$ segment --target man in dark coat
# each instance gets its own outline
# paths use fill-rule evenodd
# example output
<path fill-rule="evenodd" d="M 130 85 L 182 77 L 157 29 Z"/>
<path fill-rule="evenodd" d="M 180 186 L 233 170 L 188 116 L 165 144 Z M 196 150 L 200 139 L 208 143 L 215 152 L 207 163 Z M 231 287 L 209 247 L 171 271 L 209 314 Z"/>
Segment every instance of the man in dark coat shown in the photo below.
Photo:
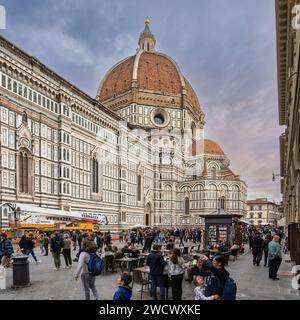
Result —
<path fill-rule="evenodd" d="M 158 300 L 157 299 L 156 287 L 159 286 L 160 288 L 160 298 L 161 300 L 165 300 L 165 280 L 163 275 L 165 263 L 164 259 L 160 252 L 161 248 L 161 246 L 156 244 L 153 247 L 153 251 L 148 255 L 146 263 L 149 267 L 150 269 L 150 273 L 152 281 L 152 296 L 154 300 Z"/>
<path fill-rule="evenodd" d="M 256 236 L 253 239 L 252 245 L 253 263 L 254 267 L 256 264 L 258 267 L 262 258 L 263 240 L 258 232 L 254 235 Z"/>

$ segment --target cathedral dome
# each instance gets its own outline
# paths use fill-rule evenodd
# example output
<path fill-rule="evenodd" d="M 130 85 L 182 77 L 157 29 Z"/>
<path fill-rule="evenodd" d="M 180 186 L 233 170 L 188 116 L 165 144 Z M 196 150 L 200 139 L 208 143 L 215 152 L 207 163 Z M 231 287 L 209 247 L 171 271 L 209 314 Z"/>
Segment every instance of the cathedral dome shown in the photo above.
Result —
<path fill-rule="evenodd" d="M 223 150 L 221 148 L 215 141 L 208 139 L 204 139 L 204 154 L 209 155 L 221 155 L 221 156 L 225 155 Z"/>
<path fill-rule="evenodd" d="M 101 82 L 97 95 L 97 99 L 101 101 L 104 105 L 112 106 L 113 109 L 118 109 L 118 105 L 111 103 L 114 100 L 119 98 L 119 103 L 126 98 L 126 103 L 140 103 L 157 105 L 160 102 L 171 105 L 180 107 L 183 100 L 185 105 L 197 112 L 200 112 L 200 105 L 196 94 L 189 82 L 182 74 L 178 66 L 174 60 L 165 54 L 155 51 L 155 39 L 148 26 L 149 20 L 145 19 L 145 31 L 140 35 L 139 43 L 139 47 L 136 54 L 125 59 L 113 66 L 107 73 Z"/>

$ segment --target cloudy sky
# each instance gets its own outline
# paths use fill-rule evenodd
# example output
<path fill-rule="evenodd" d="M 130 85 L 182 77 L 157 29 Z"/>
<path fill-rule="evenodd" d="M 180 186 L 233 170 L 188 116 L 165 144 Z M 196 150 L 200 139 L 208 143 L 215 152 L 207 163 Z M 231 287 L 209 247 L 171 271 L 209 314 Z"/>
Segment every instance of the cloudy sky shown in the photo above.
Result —
<path fill-rule="evenodd" d="M 265 197 L 277 201 L 281 200 L 278 177 L 276 182 L 272 182 L 272 172 L 279 173 L 279 136 L 284 129 L 278 126 L 277 97 L 276 56 L 275 11 L 274 0 L 114 0 L 1 0 L 6 10 L 6 30 L 0 30 L 3 35 L 90 95 L 95 96 L 101 79 L 109 68 L 121 59 L 135 53 L 140 32 L 144 30 L 144 16 L 149 16 L 151 20 L 150 28 L 156 37 L 157 43 L 157 50 L 168 54 L 177 61 L 183 73 L 189 80 L 197 93 L 206 117 L 206 137 L 217 141 L 231 160 L 232 170 L 246 181 L 248 188 L 248 198 Z"/>

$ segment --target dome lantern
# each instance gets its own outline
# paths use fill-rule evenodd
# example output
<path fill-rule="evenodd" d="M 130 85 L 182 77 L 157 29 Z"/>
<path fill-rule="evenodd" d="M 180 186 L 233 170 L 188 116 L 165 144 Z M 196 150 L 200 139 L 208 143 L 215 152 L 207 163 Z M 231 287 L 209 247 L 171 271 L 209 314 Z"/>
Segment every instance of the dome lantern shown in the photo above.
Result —
<path fill-rule="evenodd" d="M 139 50 L 141 50 L 151 52 L 155 51 L 155 48 L 156 40 L 154 36 L 151 32 L 149 28 L 150 21 L 149 17 L 146 17 L 144 23 L 145 21 L 145 28 L 143 32 L 143 33 L 140 34 L 139 43 Z"/>

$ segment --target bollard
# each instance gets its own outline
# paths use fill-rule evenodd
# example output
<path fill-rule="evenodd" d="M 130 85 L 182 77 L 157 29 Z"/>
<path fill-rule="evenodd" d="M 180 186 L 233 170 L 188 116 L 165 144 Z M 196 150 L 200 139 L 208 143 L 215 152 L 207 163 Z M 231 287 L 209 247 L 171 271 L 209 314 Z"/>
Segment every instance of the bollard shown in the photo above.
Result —
<path fill-rule="evenodd" d="M 0 289 L 4 289 L 5 291 L 6 287 L 6 269 L 2 266 L 0 264 Z"/>

